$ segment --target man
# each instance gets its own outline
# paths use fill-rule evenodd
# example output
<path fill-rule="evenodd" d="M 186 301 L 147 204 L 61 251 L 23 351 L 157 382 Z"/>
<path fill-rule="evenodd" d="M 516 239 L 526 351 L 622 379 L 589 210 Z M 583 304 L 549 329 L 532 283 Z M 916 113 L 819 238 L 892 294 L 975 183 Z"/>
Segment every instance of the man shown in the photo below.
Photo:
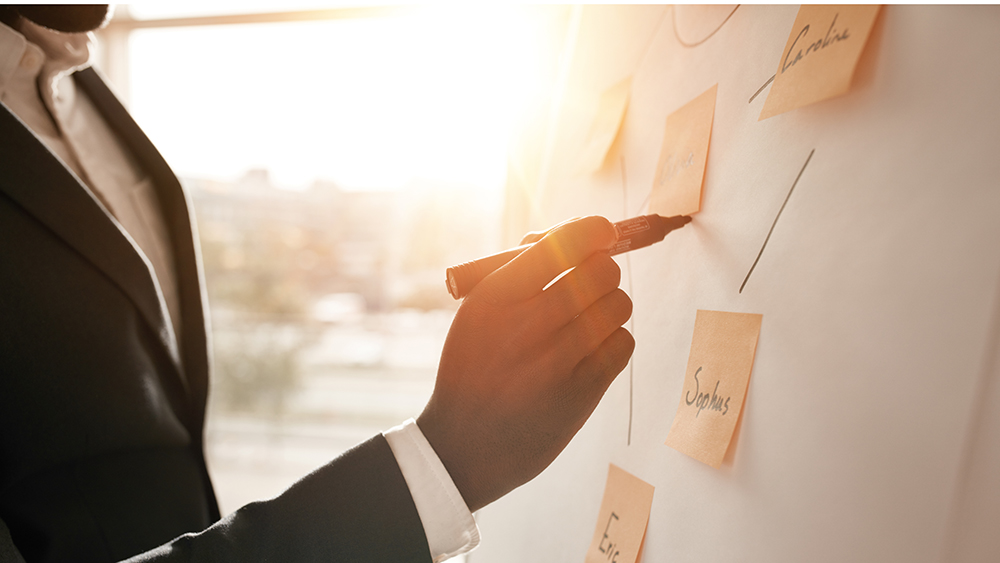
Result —
<path fill-rule="evenodd" d="M 588 417 L 631 354 L 635 342 L 622 326 L 631 313 L 631 301 L 618 287 L 621 272 L 604 251 L 615 242 L 615 229 L 602 217 L 585 217 L 531 238 L 539 243 L 477 285 L 458 310 L 443 350 L 433 396 L 417 420 L 372 438 L 310 474 L 275 499 L 251 504 L 220 520 L 203 455 L 202 436 L 209 364 L 203 288 L 190 208 L 177 179 L 90 65 L 86 35 L 107 20 L 108 6 L 7 6 L 0 13 L 0 301 L 0 561 L 332 561 L 439 561 L 476 546 L 479 532 L 470 514 L 537 475 L 556 457 Z M 550 281 L 568 268 L 576 269 L 543 291 Z"/>

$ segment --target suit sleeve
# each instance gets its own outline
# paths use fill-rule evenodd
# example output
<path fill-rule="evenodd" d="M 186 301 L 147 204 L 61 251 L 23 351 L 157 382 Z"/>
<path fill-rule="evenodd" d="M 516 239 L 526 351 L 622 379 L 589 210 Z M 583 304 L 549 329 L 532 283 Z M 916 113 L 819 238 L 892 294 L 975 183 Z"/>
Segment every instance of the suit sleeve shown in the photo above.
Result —
<path fill-rule="evenodd" d="M 129 559 L 127 563 L 236 562 L 362 561 L 367 562 L 431 562 L 429 549 L 420 519 L 389 445 L 381 435 L 377 435 L 307 476 L 274 499 L 248 504 L 200 533 L 183 535 L 167 544 Z"/>

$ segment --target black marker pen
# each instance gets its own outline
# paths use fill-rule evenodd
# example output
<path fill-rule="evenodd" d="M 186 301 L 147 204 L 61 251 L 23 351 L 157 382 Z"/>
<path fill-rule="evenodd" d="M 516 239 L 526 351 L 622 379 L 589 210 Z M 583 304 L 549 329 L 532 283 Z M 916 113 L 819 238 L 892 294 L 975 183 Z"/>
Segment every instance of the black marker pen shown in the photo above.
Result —
<path fill-rule="evenodd" d="M 613 255 L 648 246 L 663 240 L 668 233 L 685 225 L 691 221 L 691 216 L 682 216 L 664 217 L 655 214 L 631 218 L 613 224 L 618 235 L 618 241 L 608 252 Z M 464 297 L 485 277 L 511 260 L 535 243 L 531 243 L 448 268 L 446 272 L 446 284 L 449 292 L 456 300 Z"/>

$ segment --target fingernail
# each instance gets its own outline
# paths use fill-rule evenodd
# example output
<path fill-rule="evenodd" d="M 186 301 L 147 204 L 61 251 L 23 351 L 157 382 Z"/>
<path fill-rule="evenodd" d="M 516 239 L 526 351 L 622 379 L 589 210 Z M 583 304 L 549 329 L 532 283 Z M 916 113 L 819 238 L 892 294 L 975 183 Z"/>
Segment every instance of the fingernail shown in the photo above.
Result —
<path fill-rule="evenodd" d="M 611 242 L 606 247 L 610 248 L 616 245 L 621 235 L 617 226 L 613 223 L 611 224 L 612 232 L 612 237 Z"/>

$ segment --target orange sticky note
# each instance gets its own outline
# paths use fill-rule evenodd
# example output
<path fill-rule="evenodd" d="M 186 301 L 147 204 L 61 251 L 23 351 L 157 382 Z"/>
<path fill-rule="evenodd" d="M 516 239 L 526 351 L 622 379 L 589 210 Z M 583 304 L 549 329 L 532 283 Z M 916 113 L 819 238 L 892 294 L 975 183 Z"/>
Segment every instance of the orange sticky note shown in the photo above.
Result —
<path fill-rule="evenodd" d="M 585 563 L 635 563 L 641 551 L 652 503 L 654 487 L 613 464 L 609 464 L 609 472 L 593 538 L 585 559 Z"/>
<path fill-rule="evenodd" d="M 702 188 L 714 116 L 717 89 L 715 85 L 667 117 L 663 143 L 654 179 L 649 212 L 665 216 L 688 215 L 700 211 Z"/>
<path fill-rule="evenodd" d="M 760 116 L 760 120 L 800 107 L 843 94 L 848 91 L 858 62 L 880 9 L 880 5 L 801 5 L 778 65 L 777 71 Z"/>
<path fill-rule="evenodd" d="M 580 162 L 580 174 L 588 174 L 598 171 L 602 166 L 608 151 L 618 133 L 628 104 L 631 84 L 631 76 L 604 92 L 600 99 L 595 117 L 587 137 L 587 141 L 581 153 Z"/>
<path fill-rule="evenodd" d="M 728 448 L 742 408 L 753 363 L 763 315 L 755 314 L 697 310 L 693 338 L 680 403 L 666 441 L 667 445 L 715 468 L 720 466 Z"/>

